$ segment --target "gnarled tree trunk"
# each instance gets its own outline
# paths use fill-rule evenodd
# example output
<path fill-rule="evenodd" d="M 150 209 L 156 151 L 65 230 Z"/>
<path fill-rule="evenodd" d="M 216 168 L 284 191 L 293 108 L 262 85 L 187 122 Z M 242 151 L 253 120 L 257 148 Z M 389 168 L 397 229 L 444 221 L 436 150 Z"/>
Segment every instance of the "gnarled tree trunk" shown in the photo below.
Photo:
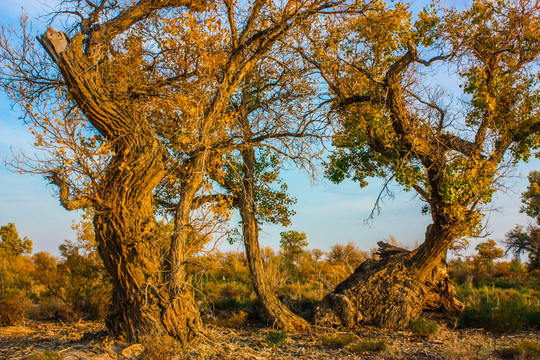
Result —
<path fill-rule="evenodd" d="M 113 305 L 107 320 L 107 327 L 113 334 L 123 337 L 129 341 L 136 341 L 147 335 L 168 335 L 176 338 L 185 345 L 192 341 L 200 330 L 200 317 L 182 268 L 174 274 L 174 282 L 170 281 L 171 265 L 165 255 L 169 253 L 169 241 L 158 237 L 157 225 L 154 215 L 153 191 L 165 175 L 164 160 L 164 150 L 146 121 L 112 99 L 99 73 L 99 68 L 82 50 L 83 37 L 79 34 L 70 43 L 64 34 L 50 29 L 39 39 L 60 69 L 71 96 L 92 124 L 108 141 L 114 149 L 114 154 L 97 186 L 91 205 L 95 209 L 94 224 L 99 253 L 113 282 Z M 182 236 L 175 240 L 176 249 L 182 252 Z M 61 195 L 68 196 L 58 179 L 57 183 L 61 188 Z M 66 208 L 72 209 L 65 198 L 63 203 Z M 181 255 L 173 265 L 183 262 Z M 187 221 L 185 215 L 181 221 Z"/>
<path fill-rule="evenodd" d="M 442 308 L 454 311 L 463 311 L 463 306 L 456 298 L 456 293 L 454 288 L 450 283 L 447 272 L 447 265 L 443 256 L 434 252 L 425 252 L 427 266 L 418 263 L 415 258 L 422 247 L 415 251 L 410 251 L 387 244 L 379 241 L 379 260 L 370 259 L 361 264 L 354 273 L 341 283 L 318 304 L 314 312 L 313 322 L 319 325 L 352 327 L 356 325 L 367 324 L 396 329 L 405 327 L 413 320 L 418 318 L 424 310 L 434 310 Z M 437 240 L 446 243 L 446 239 L 434 239 L 433 225 L 429 226 L 426 236 L 430 241 Z M 445 248 L 443 255 L 447 252 Z"/>

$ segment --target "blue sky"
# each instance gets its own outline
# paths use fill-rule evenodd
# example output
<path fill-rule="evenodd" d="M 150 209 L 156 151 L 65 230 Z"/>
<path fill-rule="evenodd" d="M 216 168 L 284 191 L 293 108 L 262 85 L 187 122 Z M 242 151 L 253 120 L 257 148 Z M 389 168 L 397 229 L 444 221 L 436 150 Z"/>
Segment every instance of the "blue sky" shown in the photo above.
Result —
<path fill-rule="evenodd" d="M 313 186 L 309 178 L 295 170 L 290 170 L 284 174 L 291 193 L 299 202 L 293 207 L 296 212 L 291 229 L 305 232 L 311 247 L 327 250 L 335 243 L 355 242 L 361 249 L 368 250 L 375 246 L 377 242 L 391 235 L 404 244 L 412 245 L 417 240 L 422 241 L 425 229 L 430 222 L 430 217 L 419 214 L 421 205 L 412 193 L 405 193 L 394 187 L 395 200 L 388 199 L 380 216 L 376 217 L 370 226 L 364 224 L 364 219 L 368 217 L 381 186 L 381 181 L 374 179 L 367 188 L 362 189 L 350 181 L 336 186 L 323 179 Z M 16 109 L 12 110 L 7 98 L 0 93 L 0 185 L 0 225 L 14 222 L 21 236 L 27 236 L 34 241 L 34 251 L 47 251 L 58 254 L 58 246 L 66 239 L 74 239 L 75 235 L 71 228 L 72 221 L 78 219 L 79 215 L 63 210 L 54 194 L 54 190 L 42 177 L 16 174 L 7 170 L 3 162 L 5 158 L 11 156 L 11 148 L 16 152 L 23 149 L 30 153 L 32 138 L 23 124 Z M 532 170 L 540 169 L 540 161 L 535 159 L 528 164 L 521 164 L 507 184 L 510 191 L 498 193 L 492 206 L 499 210 L 491 213 L 487 229 L 492 239 L 502 240 L 505 233 L 518 224 L 526 224 L 529 220 L 519 212 L 521 195 L 527 184 L 525 177 Z M 0 0 L 0 24 L 5 25 L 16 21 L 21 13 L 21 4 L 15 1 Z M 288 230 L 277 226 L 265 226 L 261 235 L 261 244 L 279 248 L 280 231 Z M 23 5 L 34 22 L 35 29 L 45 25 L 33 19 L 42 7 L 39 0 L 25 0 Z M 473 240 L 470 249 L 474 249 L 474 244 L 482 240 Z"/>

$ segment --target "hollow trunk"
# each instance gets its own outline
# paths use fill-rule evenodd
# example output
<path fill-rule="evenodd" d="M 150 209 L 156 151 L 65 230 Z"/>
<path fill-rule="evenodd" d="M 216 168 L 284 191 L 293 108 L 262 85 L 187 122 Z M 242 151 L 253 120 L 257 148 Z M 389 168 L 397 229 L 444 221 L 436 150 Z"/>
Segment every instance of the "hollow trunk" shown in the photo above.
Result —
<path fill-rule="evenodd" d="M 447 266 L 444 256 L 447 248 L 438 252 L 426 250 L 427 246 L 412 252 L 379 241 L 379 260 L 370 259 L 361 264 L 354 273 L 337 286 L 334 291 L 326 296 L 315 308 L 313 322 L 318 325 L 351 327 L 356 325 L 367 324 L 393 329 L 406 327 L 413 320 L 419 317 L 424 310 L 448 309 L 454 311 L 463 311 L 463 305 L 457 300 L 455 289 L 451 284 L 447 272 Z M 433 225 L 429 225 L 425 243 L 432 241 L 448 244 L 448 238 L 437 238 L 442 234 L 433 231 Z M 415 264 L 416 256 L 421 250 L 423 262 Z"/>
<path fill-rule="evenodd" d="M 244 166 L 244 171 L 243 188 L 239 195 L 240 207 L 240 213 L 242 220 L 242 225 L 245 249 L 255 291 L 258 297 L 262 314 L 259 314 L 265 321 L 274 326 L 288 330 L 304 330 L 309 328 L 307 321 L 296 315 L 279 300 L 275 289 L 270 288 L 264 266 L 260 250 L 259 239 L 259 230 L 255 215 L 254 192 L 254 177 L 255 155 L 253 148 L 249 148 L 242 151 Z"/>

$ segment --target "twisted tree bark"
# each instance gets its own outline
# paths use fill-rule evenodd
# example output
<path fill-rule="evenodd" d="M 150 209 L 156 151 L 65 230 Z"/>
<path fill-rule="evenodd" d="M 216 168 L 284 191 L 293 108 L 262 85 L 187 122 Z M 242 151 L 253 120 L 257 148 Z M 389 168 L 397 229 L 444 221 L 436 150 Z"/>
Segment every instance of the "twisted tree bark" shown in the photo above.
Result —
<path fill-rule="evenodd" d="M 145 336 L 169 335 L 175 337 L 185 346 L 195 339 L 200 331 L 201 322 L 198 310 L 194 302 L 193 294 L 182 269 L 176 269 L 173 277 L 169 276 L 171 269 L 169 252 L 170 241 L 158 237 L 153 191 L 165 174 L 164 162 L 165 158 L 164 151 L 153 131 L 147 123 L 111 99 L 97 66 L 83 51 L 83 37 L 79 34 L 69 42 L 65 35 L 50 28 L 39 40 L 51 57 L 57 64 L 71 96 L 91 123 L 110 143 L 114 151 L 113 156 L 106 168 L 90 205 L 95 209 L 94 224 L 99 253 L 113 282 L 113 305 L 106 322 L 108 328 L 113 334 L 134 342 Z M 61 187 L 62 203 L 68 210 L 72 210 L 66 189 Z M 176 248 L 182 251 L 181 243 L 188 235 L 175 238 Z M 182 263 L 182 256 L 176 258 L 175 265 Z M 185 206 L 189 208 L 190 197 Z M 185 215 L 181 220 L 188 221 Z"/>
<path fill-rule="evenodd" d="M 314 323 L 318 325 L 351 327 L 363 324 L 374 325 L 393 329 L 404 328 L 413 320 L 418 318 L 424 310 L 436 310 L 442 308 L 458 312 L 463 310 L 463 305 L 457 300 L 455 289 L 451 284 L 447 272 L 447 265 L 444 259 L 437 259 L 432 263 L 430 272 L 423 277 L 412 269 L 410 264 L 416 253 L 379 241 L 379 260 L 370 259 L 361 264 L 354 273 L 337 286 L 334 291 L 323 298 L 314 311 Z"/>

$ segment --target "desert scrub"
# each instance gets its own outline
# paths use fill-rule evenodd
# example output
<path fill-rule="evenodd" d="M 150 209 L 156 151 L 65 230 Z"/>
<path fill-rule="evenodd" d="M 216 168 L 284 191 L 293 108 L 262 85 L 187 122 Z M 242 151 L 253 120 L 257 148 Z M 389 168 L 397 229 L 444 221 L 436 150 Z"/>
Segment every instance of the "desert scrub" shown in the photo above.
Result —
<path fill-rule="evenodd" d="M 323 288 L 320 283 L 303 283 L 298 281 L 291 283 L 287 283 L 279 288 L 279 292 L 291 298 L 300 300 L 302 304 L 306 307 L 311 308 L 316 304 L 322 300 L 324 294 L 323 292 Z"/>
<path fill-rule="evenodd" d="M 422 317 L 421 318 L 414 320 L 409 323 L 409 329 L 414 333 L 420 336 L 425 337 L 429 337 L 438 334 L 440 330 L 440 328 L 436 321 Z"/>
<path fill-rule="evenodd" d="M 58 320 L 62 322 L 75 322 L 80 320 L 80 314 L 77 314 L 71 305 L 65 302 L 61 299 L 55 296 L 51 296 L 53 297 L 42 298 L 39 307 L 39 318 L 46 319 L 53 319 Z"/>
<path fill-rule="evenodd" d="M 246 308 L 252 306 L 255 301 L 256 297 L 252 290 L 251 285 L 237 281 L 231 281 L 228 280 L 224 281 L 209 281 L 198 284 L 198 288 L 201 294 L 206 294 L 206 298 L 201 300 L 207 301 L 213 304 L 216 309 L 231 309 Z"/>
<path fill-rule="evenodd" d="M 322 344 L 328 347 L 336 349 L 342 348 L 350 344 L 356 340 L 356 337 L 351 333 L 346 333 L 348 334 L 325 335 L 321 336 L 321 340 Z"/>
<path fill-rule="evenodd" d="M 25 313 L 32 308 L 32 302 L 26 298 L 22 292 L 16 291 L 6 291 L 0 294 L 0 326 L 11 326 L 16 325 L 23 320 Z"/>
<path fill-rule="evenodd" d="M 530 340 L 523 340 L 516 343 L 505 347 L 501 347 L 496 350 L 497 355 L 504 359 L 540 359 L 540 343 Z"/>
<path fill-rule="evenodd" d="M 179 342 L 171 336 L 163 335 L 156 334 L 155 336 L 145 336 L 141 342 L 144 348 L 138 358 L 144 360 L 169 360 L 173 357 L 182 353 L 183 350 Z"/>
<path fill-rule="evenodd" d="M 267 335 L 266 337 L 266 341 L 269 345 L 276 346 L 280 346 L 285 340 L 288 336 L 288 335 L 287 331 L 283 330 L 270 330 Z"/>
<path fill-rule="evenodd" d="M 388 343 L 384 339 L 376 340 L 363 339 L 358 342 L 352 345 L 350 349 L 354 352 L 358 354 L 364 354 L 372 352 L 381 352 L 387 350 L 389 347 Z"/>
<path fill-rule="evenodd" d="M 446 360 L 485 360 L 493 358 L 492 353 L 493 348 L 491 340 L 487 337 L 480 334 L 474 334 L 460 340 L 455 333 L 450 333 L 450 338 L 445 341 L 441 350 L 442 352 L 442 358 Z"/>
<path fill-rule="evenodd" d="M 219 314 L 216 319 L 215 323 L 220 326 L 231 328 L 241 328 L 245 327 L 248 320 L 248 313 L 240 310 L 241 311 L 233 311 L 229 313 L 225 314 Z"/>
<path fill-rule="evenodd" d="M 472 327 L 483 328 L 488 331 L 514 333 L 528 329 L 540 327 L 540 292 L 533 289 L 527 289 L 520 291 L 513 289 L 501 289 L 484 287 L 480 289 L 458 289 L 458 295 L 466 307 L 459 320 L 459 327 L 463 328 Z"/>

